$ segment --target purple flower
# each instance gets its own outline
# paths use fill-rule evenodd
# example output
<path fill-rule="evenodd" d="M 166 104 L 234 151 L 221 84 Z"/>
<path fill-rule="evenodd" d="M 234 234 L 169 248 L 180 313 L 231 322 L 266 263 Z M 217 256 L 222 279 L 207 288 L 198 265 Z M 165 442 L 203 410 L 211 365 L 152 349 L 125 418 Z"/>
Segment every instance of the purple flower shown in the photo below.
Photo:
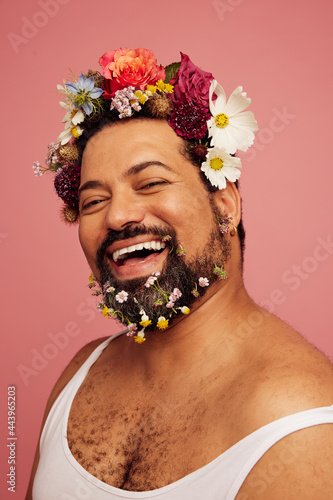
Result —
<path fill-rule="evenodd" d="M 82 107 L 87 115 L 91 114 L 93 110 L 93 104 L 91 103 L 91 99 L 95 99 L 99 97 L 103 94 L 104 90 L 94 86 L 95 82 L 93 76 L 85 77 L 82 72 L 77 82 L 70 82 L 66 84 L 67 89 L 76 96 L 73 100 L 76 107 Z"/>
<path fill-rule="evenodd" d="M 202 160 L 204 160 L 206 157 L 208 151 L 207 146 L 206 146 L 203 144 L 195 144 L 191 149 L 193 155 Z"/>
<path fill-rule="evenodd" d="M 169 124 L 178 135 L 187 139 L 194 139 L 199 140 L 204 138 L 208 133 L 207 121 L 210 119 L 211 115 L 203 108 L 193 104 L 190 102 L 179 102 L 174 105 L 174 109 L 168 121 Z"/>
<path fill-rule="evenodd" d="M 54 186 L 57 193 L 59 197 L 63 200 L 66 205 L 74 207 L 78 207 L 78 190 L 80 183 L 80 165 L 69 165 L 69 166 L 62 168 L 56 175 L 54 179 Z"/>

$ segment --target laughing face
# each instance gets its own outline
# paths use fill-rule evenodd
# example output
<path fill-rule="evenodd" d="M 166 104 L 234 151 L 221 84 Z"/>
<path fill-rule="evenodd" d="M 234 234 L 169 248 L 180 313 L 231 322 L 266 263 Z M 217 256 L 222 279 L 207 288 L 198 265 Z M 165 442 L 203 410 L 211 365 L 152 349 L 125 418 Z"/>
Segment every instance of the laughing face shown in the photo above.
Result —
<path fill-rule="evenodd" d="M 132 323 L 140 320 L 139 308 L 143 309 L 150 318 L 170 314 L 170 308 L 162 310 L 154 305 L 160 297 L 159 292 L 144 286 L 148 277 L 155 273 L 160 273 L 159 282 L 160 288 L 171 293 L 174 288 L 181 290 L 183 294 L 177 306 L 189 305 L 195 298 L 191 293 L 194 283 L 202 276 L 212 275 L 214 265 L 221 265 L 226 259 L 228 245 L 219 232 L 216 214 L 212 208 L 211 199 L 199 176 L 199 171 L 182 154 L 182 141 L 166 122 L 157 120 L 129 120 L 106 127 L 90 139 L 83 154 L 80 193 L 80 241 L 91 269 L 101 283 L 108 283 L 117 290 L 124 290 L 130 295 L 128 300 L 116 304 L 118 310 L 122 308 Z"/>

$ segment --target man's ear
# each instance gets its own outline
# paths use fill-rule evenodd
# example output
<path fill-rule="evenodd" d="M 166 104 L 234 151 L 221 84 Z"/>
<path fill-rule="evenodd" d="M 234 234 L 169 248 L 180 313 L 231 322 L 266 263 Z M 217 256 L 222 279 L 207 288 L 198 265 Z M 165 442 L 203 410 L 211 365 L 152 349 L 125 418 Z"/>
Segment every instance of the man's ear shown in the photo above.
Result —
<path fill-rule="evenodd" d="M 225 189 L 215 191 L 212 195 L 215 203 L 220 212 L 224 215 L 232 216 L 232 224 L 237 227 L 241 218 L 241 202 L 239 193 L 238 189 L 235 184 L 235 183 L 227 181 L 227 185 Z"/>

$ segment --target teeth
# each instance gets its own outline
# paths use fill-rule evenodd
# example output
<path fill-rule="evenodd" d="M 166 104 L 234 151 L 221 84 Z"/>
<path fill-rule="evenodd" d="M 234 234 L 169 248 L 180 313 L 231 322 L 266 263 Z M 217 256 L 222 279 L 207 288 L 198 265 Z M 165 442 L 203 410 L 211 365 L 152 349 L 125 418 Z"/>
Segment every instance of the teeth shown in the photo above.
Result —
<path fill-rule="evenodd" d="M 121 255 L 124 259 L 127 255 L 135 251 L 142 250 L 142 249 L 155 250 L 160 250 L 166 247 L 166 245 L 164 242 L 158 241 L 153 240 L 153 241 L 136 244 L 129 247 L 125 247 L 119 250 L 115 251 L 112 255 L 114 262 L 118 262 L 117 261 Z"/>

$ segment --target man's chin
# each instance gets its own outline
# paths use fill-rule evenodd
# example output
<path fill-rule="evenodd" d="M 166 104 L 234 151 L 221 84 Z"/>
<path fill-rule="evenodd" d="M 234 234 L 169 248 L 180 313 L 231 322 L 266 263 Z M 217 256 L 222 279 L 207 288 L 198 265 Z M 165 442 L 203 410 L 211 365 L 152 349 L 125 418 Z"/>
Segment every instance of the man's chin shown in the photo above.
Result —
<path fill-rule="evenodd" d="M 141 291 L 143 294 L 145 286 L 145 284 L 149 276 L 139 277 L 130 279 L 122 280 L 117 279 L 112 275 L 108 273 L 106 281 L 105 279 L 102 280 L 102 284 L 105 285 L 105 283 L 109 284 L 117 290 L 124 290 L 131 295 L 134 296 Z"/>

